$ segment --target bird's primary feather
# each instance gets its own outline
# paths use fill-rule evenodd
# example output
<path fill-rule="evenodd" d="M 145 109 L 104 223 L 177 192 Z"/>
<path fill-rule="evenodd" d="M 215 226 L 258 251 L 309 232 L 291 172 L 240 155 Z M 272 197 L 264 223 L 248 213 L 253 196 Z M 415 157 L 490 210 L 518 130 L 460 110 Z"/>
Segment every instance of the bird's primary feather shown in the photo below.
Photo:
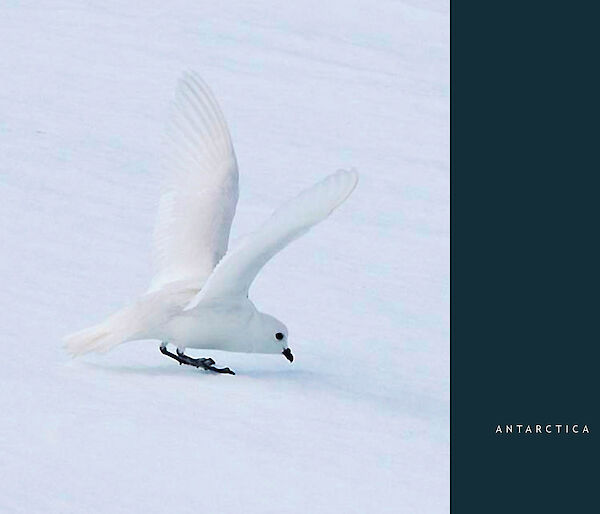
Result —
<path fill-rule="evenodd" d="M 249 287 L 260 270 L 273 256 L 316 224 L 323 220 L 349 196 L 357 184 L 358 174 L 354 171 L 340 170 L 305 190 L 296 197 L 276 210 L 258 231 L 246 237 L 238 247 L 229 251 L 216 267 L 201 290 L 185 309 L 190 310 L 203 301 L 247 296 Z"/>
<path fill-rule="evenodd" d="M 225 120 L 215 99 L 208 87 L 198 76 L 192 73 L 185 73 L 178 84 L 168 131 L 168 149 L 164 163 L 166 182 L 160 199 L 158 216 L 154 234 L 154 258 L 156 270 L 149 291 L 158 290 L 165 285 L 176 281 L 195 280 L 200 288 L 227 250 L 230 230 L 238 198 L 238 169 L 234 150 Z"/>

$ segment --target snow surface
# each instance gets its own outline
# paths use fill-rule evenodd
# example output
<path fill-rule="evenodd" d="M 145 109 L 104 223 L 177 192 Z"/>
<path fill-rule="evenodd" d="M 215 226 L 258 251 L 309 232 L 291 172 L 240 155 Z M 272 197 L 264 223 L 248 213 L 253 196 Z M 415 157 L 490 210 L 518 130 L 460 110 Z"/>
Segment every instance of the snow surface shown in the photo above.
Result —
<path fill-rule="evenodd" d="M 0 513 L 432 513 L 449 511 L 449 81 L 448 6 L 445 0 L 378 1 L 346 0 L 282 2 L 4 0 L 0 5 L 0 305 L 0 333 L 5 349 L 0 365 Z M 146 290 L 151 276 L 150 247 L 160 182 L 161 137 L 175 83 L 182 69 L 196 69 L 213 88 L 227 117 L 240 165 L 240 199 L 232 240 L 257 226 L 281 201 L 337 169 L 356 167 L 362 176 L 357 190 L 332 217 L 267 264 L 250 293 L 258 306 L 287 323 L 296 360 L 291 365 L 282 357 L 209 352 L 218 364 L 235 368 L 237 376 L 213 375 L 179 366 L 159 353 L 157 343 L 139 342 L 122 345 L 107 355 L 71 360 L 61 349 L 61 336 L 99 321 Z"/>

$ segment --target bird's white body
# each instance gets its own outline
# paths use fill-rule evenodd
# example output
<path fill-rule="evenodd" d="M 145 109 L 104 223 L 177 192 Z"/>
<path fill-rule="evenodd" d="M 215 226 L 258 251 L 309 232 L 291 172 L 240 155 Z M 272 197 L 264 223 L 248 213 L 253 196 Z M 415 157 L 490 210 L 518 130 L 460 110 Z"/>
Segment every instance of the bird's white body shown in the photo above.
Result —
<path fill-rule="evenodd" d="M 248 290 L 259 271 L 270 258 L 327 216 L 347 198 L 357 184 L 356 172 L 341 170 L 309 188 L 277 210 L 262 226 L 233 249 L 228 251 L 229 232 L 238 198 L 238 173 L 237 162 L 225 120 L 212 94 L 205 84 L 195 74 L 186 74 L 179 84 L 170 126 L 171 150 L 167 162 L 167 182 L 161 198 L 155 233 L 155 259 L 157 270 L 147 293 L 100 324 L 68 336 L 65 341 L 68 351 L 75 355 L 93 351 L 102 352 L 128 340 L 154 339 L 173 344 L 182 352 L 186 347 L 252 353 L 283 353 L 292 361 L 288 346 L 288 333 L 285 325 L 270 315 L 259 312 L 248 297 Z"/>
<path fill-rule="evenodd" d="M 69 336 L 67 343 L 73 351 L 79 348 L 89 351 L 103 352 L 113 347 L 115 341 L 151 339 L 172 343 L 182 352 L 187 348 L 210 349 L 217 349 L 225 351 L 255 353 L 279 353 L 287 347 L 287 328 L 273 317 L 258 311 L 253 303 L 247 298 L 234 298 L 219 300 L 208 300 L 189 310 L 183 310 L 198 292 L 187 282 L 176 282 L 157 291 L 150 292 L 142 296 L 134 303 L 117 312 L 103 323 Z M 281 342 L 272 336 L 279 332 L 285 336 Z"/>
<path fill-rule="evenodd" d="M 192 310 L 180 313 L 170 319 L 163 327 L 162 339 L 173 343 L 179 347 L 186 347 L 208 349 L 217 349 L 236 352 L 269 353 L 281 353 L 282 349 L 287 347 L 287 342 L 280 342 L 272 336 L 279 332 L 287 336 L 287 329 L 278 321 L 266 314 L 259 312 L 249 299 L 239 299 L 235 300 L 209 302 L 200 305 Z"/>

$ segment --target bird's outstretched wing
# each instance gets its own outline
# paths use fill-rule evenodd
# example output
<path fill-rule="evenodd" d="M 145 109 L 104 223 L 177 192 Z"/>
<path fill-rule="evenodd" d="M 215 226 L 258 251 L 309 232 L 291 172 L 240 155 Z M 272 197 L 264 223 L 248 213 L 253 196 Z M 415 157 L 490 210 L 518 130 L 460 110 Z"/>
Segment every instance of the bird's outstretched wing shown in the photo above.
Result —
<path fill-rule="evenodd" d="M 158 217 L 154 235 L 154 258 L 156 271 L 149 290 L 156 290 L 171 282 L 183 280 L 197 281 L 199 289 L 227 250 L 229 235 L 238 197 L 238 172 L 237 163 L 229 132 L 223 115 L 212 93 L 203 81 L 195 73 L 185 73 L 179 81 L 168 129 L 168 146 L 165 161 L 166 183 L 160 200 Z"/>
<path fill-rule="evenodd" d="M 258 231 L 246 237 L 240 246 L 227 253 L 225 257 L 220 261 L 202 289 L 187 306 L 186 310 L 192 309 L 205 300 L 245 297 L 252 282 L 262 267 L 278 252 L 313 226 L 324 219 L 349 196 L 357 184 L 358 176 L 356 172 L 341 170 L 309 188 L 277 210 Z"/>

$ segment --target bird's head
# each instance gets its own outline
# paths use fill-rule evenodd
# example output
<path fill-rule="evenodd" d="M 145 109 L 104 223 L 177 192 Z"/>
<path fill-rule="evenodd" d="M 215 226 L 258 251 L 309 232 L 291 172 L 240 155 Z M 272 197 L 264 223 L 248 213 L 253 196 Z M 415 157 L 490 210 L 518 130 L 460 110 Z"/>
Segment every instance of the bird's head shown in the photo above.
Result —
<path fill-rule="evenodd" d="M 288 331 L 285 325 L 274 317 L 260 312 L 259 321 L 259 336 L 255 342 L 254 351 L 258 353 L 278 353 L 283 354 L 291 363 L 294 358 L 288 345 Z"/>

